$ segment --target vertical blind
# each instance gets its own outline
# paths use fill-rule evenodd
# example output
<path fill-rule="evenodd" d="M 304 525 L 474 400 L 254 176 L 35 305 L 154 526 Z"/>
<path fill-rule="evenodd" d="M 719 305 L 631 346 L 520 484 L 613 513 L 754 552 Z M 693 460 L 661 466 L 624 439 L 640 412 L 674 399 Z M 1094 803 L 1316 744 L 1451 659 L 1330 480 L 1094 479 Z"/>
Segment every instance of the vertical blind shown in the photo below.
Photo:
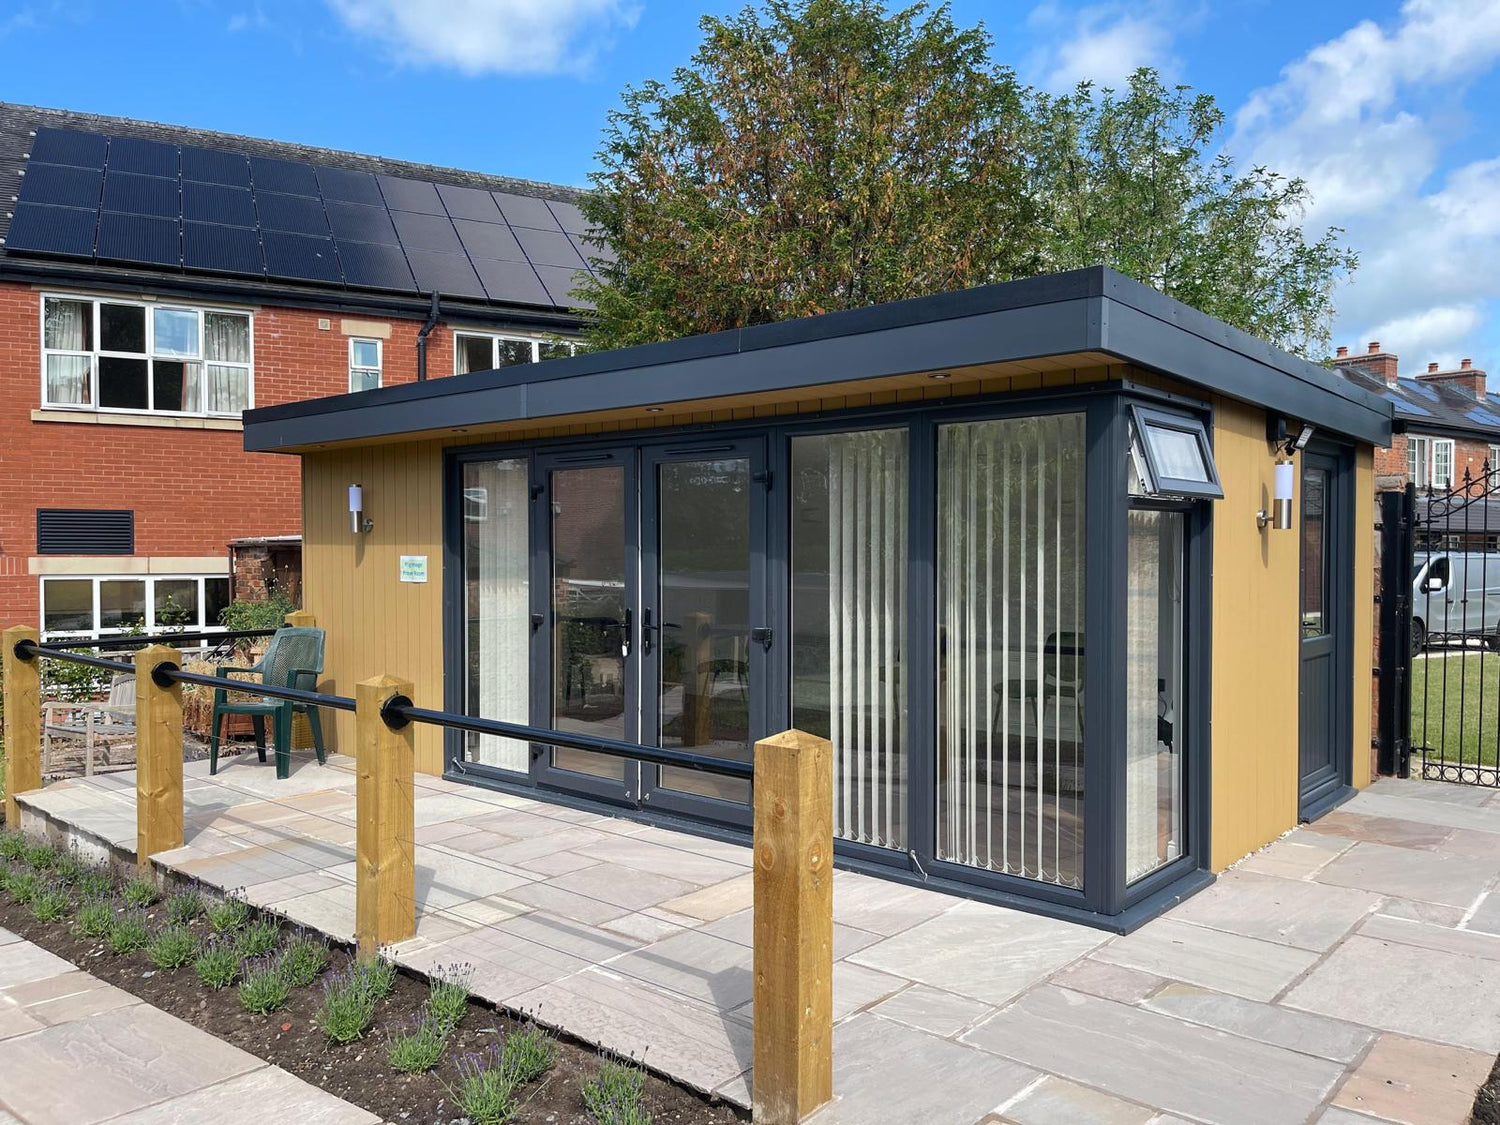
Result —
<path fill-rule="evenodd" d="M 1084 568 L 1084 417 L 1080 414 L 948 424 L 938 430 L 938 584 L 939 726 L 937 773 L 937 854 L 940 859 L 1075 888 L 1083 886 Z"/>

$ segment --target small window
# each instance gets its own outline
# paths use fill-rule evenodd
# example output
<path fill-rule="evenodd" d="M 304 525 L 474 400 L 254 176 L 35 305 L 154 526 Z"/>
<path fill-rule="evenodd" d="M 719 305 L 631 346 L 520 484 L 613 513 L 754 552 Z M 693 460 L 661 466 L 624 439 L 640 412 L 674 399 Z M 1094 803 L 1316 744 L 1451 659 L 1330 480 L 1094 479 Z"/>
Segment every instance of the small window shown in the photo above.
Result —
<path fill-rule="evenodd" d="M 1191 417 L 1138 407 L 1132 407 L 1131 455 L 1134 472 L 1132 492 L 1141 495 L 1218 499 L 1223 497 L 1206 431 L 1201 421 Z"/>
<path fill-rule="evenodd" d="M 1420 487 L 1428 485 L 1430 479 L 1429 474 L 1430 439 L 1425 437 L 1410 435 L 1408 439 L 1408 480 Z"/>
<path fill-rule="evenodd" d="M 1451 439 L 1433 439 L 1431 443 L 1432 447 L 1432 460 L 1431 483 L 1434 488 L 1451 488 L 1454 480 L 1455 442 Z"/>
<path fill-rule="evenodd" d="M 1493 473 L 1500 468 L 1500 445 L 1491 445 L 1488 447 L 1487 468 L 1488 472 Z"/>
<path fill-rule="evenodd" d="M 382 384 L 382 343 L 380 339 L 362 338 L 350 338 L 349 343 L 349 366 L 350 370 L 349 387 L 351 393 L 379 388 Z"/>

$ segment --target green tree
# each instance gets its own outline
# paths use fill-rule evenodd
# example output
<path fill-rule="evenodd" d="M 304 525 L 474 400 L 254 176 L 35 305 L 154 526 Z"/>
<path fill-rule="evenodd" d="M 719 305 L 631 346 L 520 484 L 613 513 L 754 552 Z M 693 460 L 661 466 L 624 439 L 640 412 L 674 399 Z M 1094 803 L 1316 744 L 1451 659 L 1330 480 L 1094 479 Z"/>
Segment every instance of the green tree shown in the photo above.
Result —
<path fill-rule="evenodd" d="M 959 29 L 945 6 L 918 4 L 892 13 L 876 0 L 766 0 L 731 17 L 703 19 L 703 44 L 671 80 L 627 88 L 606 129 L 585 212 L 615 256 L 579 292 L 598 306 L 591 343 L 611 348 L 889 301 L 1075 267 L 1106 264 L 1218 317 L 1305 355 L 1316 353 L 1327 340 L 1334 284 L 1357 265 L 1333 228 L 1310 241 L 1299 223 L 1308 200 L 1306 185 L 1259 167 L 1242 174 L 1218 145 L 1224 117 L 1210 96 L 1164 86 L 1155 71 L 1138 71 L 1121 94 L 1088 86 L 1054 97 L 1027 88 L 991 59 L 993 40 L 983 28 Z"/>

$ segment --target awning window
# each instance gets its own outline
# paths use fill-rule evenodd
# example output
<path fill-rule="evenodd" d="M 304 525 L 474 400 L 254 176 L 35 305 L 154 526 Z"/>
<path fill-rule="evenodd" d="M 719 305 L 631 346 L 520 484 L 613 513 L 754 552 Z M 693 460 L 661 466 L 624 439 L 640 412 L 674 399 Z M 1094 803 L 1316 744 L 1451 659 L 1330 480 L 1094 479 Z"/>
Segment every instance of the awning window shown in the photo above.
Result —
<path fill-rule="evenodd" d="M 1137 495 L 1219 499 L 1224 495 L 1218 477 L 1205 427 L 1199 419 L 1133 405 L 1131 431 L 1132 493 Z"/>

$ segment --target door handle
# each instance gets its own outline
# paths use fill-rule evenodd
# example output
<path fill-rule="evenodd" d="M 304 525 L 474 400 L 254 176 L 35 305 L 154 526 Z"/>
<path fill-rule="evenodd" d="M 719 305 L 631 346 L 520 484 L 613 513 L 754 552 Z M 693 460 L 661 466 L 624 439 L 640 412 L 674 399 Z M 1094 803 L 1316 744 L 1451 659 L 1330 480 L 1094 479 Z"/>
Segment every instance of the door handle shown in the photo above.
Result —
<path fill-rule="evenodd" d="M 649 655 L 653 650 L 654 645 L 652 633 L 659 628 L 652 623 L 652 610 L 648 607 L 644 607 L 642 613 L 642 650 L 644 655 Z"/>
<path fill-rule="evenodd" d="M 633 635 L 632 613 L 631 608 L 625 607 L 624 618 L 622 625 L 621 646 L 621 658 L 628 658 L 631 650 Z"/>

